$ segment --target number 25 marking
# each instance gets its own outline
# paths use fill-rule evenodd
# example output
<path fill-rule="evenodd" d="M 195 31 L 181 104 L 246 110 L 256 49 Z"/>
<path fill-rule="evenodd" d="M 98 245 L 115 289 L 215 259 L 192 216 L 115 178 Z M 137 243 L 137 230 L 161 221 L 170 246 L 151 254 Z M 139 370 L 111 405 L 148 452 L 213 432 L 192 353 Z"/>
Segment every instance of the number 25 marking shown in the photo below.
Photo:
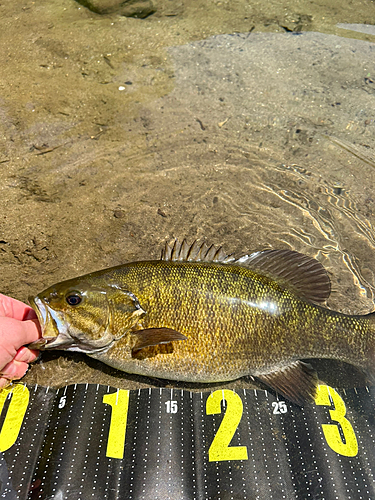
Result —
<path fill-rule="evenodd" d="M 241 419 L 243 411 L 243 404 L 241 399 L 238 394 L 230 390 L 217 390 L 208 397 L 206 403 L 206 415 L 221 414 L 221 401 L 224 400 L 227 402 L 227 408 L 220 426 L 209 449 L 209 461 L 248 460 L 247 446 L 229 446 L 235 432 Z"/>
<path fill-rule="evenodd" d="M 273 414 L 283 414 L 287 413 L 288 409 L 286 403 L 283 401 L 278 401 L 276 402 L 272 402 L 273 412 Z"/>

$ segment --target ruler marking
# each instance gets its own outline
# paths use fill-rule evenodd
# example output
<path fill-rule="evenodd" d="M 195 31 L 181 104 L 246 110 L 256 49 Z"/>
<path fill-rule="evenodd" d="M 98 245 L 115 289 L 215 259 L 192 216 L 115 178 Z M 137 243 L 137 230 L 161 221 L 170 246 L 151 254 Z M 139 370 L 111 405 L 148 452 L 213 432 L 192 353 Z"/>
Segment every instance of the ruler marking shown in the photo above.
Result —
<path fill-rule="evenodd" d="M 366 386 L 366 391 L 355 388 L 343 392 L 348 397 L 346 417 L 354 428 L 359 446 L 358 456 L 354 459 L 331 453 L 323 433 L 322 423 L 334 425 L 335 421 L 330 419 L 327 405 L 325 416 L 312 404 L 300 409 L 287 402 L 287 410 L 282 412 L 284 403 L 267 391 L 243 390 L 244 411 L 235 432 L 234 444 L 228 444 L 228 448 L 247 445 L 250 461 L 233 459 L 208 463 L 208 451 L 216 437 L 225 413 L 222 406 L 221 416 L 206 416 L 206 398 L 213 397 L 214 393 L 200 391 L 200 395 L 189 390 L 190 398 L 184 401 L 184 389 L 169 388 L 138 389 L 139 400 L 129 400 L 129 411 L 134 412 L 133 402 L 139 408 L 126 434 L 126 450 L 133 450 L 132 470 L 127 473 L 123 462 L 105 456 L 106 436 L 110 422 L 106 417 L 102 429 L 101 450 L 96 450 L 96 441 L 90 442 L 91 430 L 85 433 L 83 414 L 93 418 L 105 412 L 99 403 L 87 413 L 89 396 L 96 385 L 96 397 L 105 392 L 105 387 L 99 384 L 76 384 L 53 391 L 52 397 L 43 398 L 49 391 L 50 385 L 44 391 L 36 384 L 30 395 L 31 409 L 34 402 L 43 405 L 49 413 L 47 424 L 42 418 L 43 427 L 34 418 L 35 436 L 47 428 L 49 433 L 49 443 L 42 442 L 43 456 L 48 458 L 34 460 L 32 454 L 41 451 L 29 446 L 27 456 L 22 449 L 26 435 L 22 427 L 19 442 L 8 452 L 10 457 L 16 455 L 9 469 L 9 480 L 17 481 L 14 471 L 21 467 L 28 469 L 21 459 L 43 464 L 44 470 L 35 468 L 32 478 L 40 478 L 42 491 L 49 496 L 60 489 L 64 497 L 76 488 L 80 498 L 90 497 L 91 465 L 95 452 L 99 453 L 92 497 L 108 498 L 111 492 L 108 481 L 100 484 L 100 474 L 115 474 L 112 493 L 116 496 L 120 492 L 130 500 L 148 498 L 145 489 L 152 478 L 150 466 L 155 452 L 155 500 L 159 498 L 163 480 L 167 491 L 182 497 L 189 494 L 201 500 L 211 497 L 214 493 L 219 497 L 226 491 L 229 499 L 240 492 L 241 498 L 262 500 L 261 482 L 267 489 L 267 498 L 272 499 L 310 498 L 316 494 L 332 500 L 344 492 L 353 500 L 358 492 L 362 499 L 375 498 L 373 485 L 375 458 L 372 453 L 375 431 L 373 423 L 365 419 L 369 407 L 368 394 L 372 401 L 374 392 Z M 164 415 L 163 397 L 169 399 L 178 401 L 178 415 Z M 139 446 L 135 447 L 136 439 L 147 439 L 143 466 L 139 464 Z M 65 429 L 64 435 L 56 429 L 47 427 L 52 416 L 60 415 L 56 422 L 63 421 Z M 136 421 L 143 422 L 147 391 L 149 396 L 146 421 L 146 437 Z M 177 448 L 173 446 L 176 429 L 183 434 L 180 438 L 181 454 L 179 463 Z M 80 456 L 82 443 L 87 437 L 86 459 L 78 464 L 73 461 Z M 228 391 L 238 395 L 235 390 L 221 389 L 223 407 L 227 406 Z M 164 432 L 169 433 L 169 451 L 160 443 Z M 25 482 L 18 481 L 18 494 L 22 496 L 28 475 L 26 471 Z M 120 389 L 108 385 L 106 391 L 116 390 L 116 407 L 119 403 Z M 68 473 L 66 483 L 60 485 L 59 478 L 66 469 Z M 60 394 L 66 396 L 69 388 L 69 396 L 64 411 Z M 79 430 L 75 431 L 75 417 L 80 409 Z M 165 468 L 160 465 L 168 455 L 171 459 Z M 23 425 L 29 433 L 31 424 L 26 418 Z M 159 423 L 153 411 L 158 401 Z M 326 468 L 329 475 L 326 482 L 321 481 Z M 27 387 L 24 383 L 18 394 L 26 391 Z M 179 479 L 173 479 L 176 472 L 180 472 Z M 8 392 L 6 400 L 11 400 L 12 394 Z M 33 416 L 36 408 L 27 411 Z M 280 406 L 272 407 L 276 399 Z M 190 429 L 185 417 L 190 417 Z M 91 389 L 84 395 L 84 387 Z M 229 405 L 227 423 L 231 414 Z M 199 467 L 194 461 L 199 458 Z M 40 416 L 46 415 L 40 409 Z M 155 425 L 159 427 L 154 435 Z M 256 433 L 260 441 L 255 441 Z M 140 477 L 141 485 L 136 485 Z"/>

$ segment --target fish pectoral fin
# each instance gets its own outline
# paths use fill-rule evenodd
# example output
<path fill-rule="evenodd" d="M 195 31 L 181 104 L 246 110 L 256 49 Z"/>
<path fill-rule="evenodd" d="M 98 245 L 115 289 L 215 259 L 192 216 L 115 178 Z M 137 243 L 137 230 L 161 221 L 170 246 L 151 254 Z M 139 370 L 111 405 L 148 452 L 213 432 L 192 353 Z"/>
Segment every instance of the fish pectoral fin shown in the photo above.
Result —
<path fill-rule="evenodd" d="M 174 341 L 186 340 L 188 338 L 179 332 L 169 328 L 151 328 L 137 331 L 131 334 L 136 338 L 136 342 L 133 348 L 133 352 L 137 351 L 146 347 L 153 346 L 161 344 L 165 344 Z"/>
<path fill-rule="evenodd" d="M 264 383 L 293 402 L 299 405 L 303 405 L 307 400 L 312 401 L 314 400 L 316 394 L 318 383 L 318 379 L 316 371 L 310 365 L 300 361 L 296 361 L 290 365 L 280 370 L 256 377 Z"/>

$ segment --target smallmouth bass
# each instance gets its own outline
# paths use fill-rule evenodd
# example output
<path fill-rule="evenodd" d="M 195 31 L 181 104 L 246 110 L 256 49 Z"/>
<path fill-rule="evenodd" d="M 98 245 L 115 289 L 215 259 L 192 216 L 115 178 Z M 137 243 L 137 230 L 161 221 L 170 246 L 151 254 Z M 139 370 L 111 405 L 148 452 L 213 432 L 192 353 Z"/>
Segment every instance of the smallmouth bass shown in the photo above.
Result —
<path fill-rule="evenodd" d="M 161 260 L 134 262 L 99 271 L 54 285 L 29 300 L 36 312 L 42 328 L 42 338 L 28 346 L 35 349 L 58 349 L 83 352 L 115 368 L 130 373 L 179 381 L 209 383 L 233 380 L 248 375 L 255 377 L 298 404 L 314 397 L 318 381 L 316 372 L 300 359 L 325 358 L 345 361 L 361 369 L 371 381 L 375 381 L 375 314 L 350 316 L 327 309 L 323 306 L 330 293 L 330 281 L 324 267 L 314 259 L 290 250 L 266 250 L 236 259 L 213 246 L 180 243 L 176 240 L 173 246 L 166 245 Z"/>

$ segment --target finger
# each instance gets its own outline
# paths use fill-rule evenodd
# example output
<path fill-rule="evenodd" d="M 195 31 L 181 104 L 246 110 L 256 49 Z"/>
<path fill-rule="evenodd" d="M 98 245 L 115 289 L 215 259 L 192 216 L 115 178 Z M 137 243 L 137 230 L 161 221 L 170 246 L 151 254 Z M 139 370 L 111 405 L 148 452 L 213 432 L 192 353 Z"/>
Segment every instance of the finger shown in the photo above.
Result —
<path fill-rule="evenodd" d="M 9 318 L 0 318 L 0 370 L 16 356 L 18 351 L 22 345 L 30 343 L 38 339 L 40 335 L 39 324 L 37 320 L 19 321 Z"/>
<path fill-rule="evenodd" d="M 7 318 L 0 318 L 0 346 L 5 346 L 9 345 L 14 346 L 17 351 L 22 346 L 30 343 L 41 337 L 41 332 L 39 323 L 37 319 L 22 321 L 18 321 L 14 319 L 6 317 Z"/>
<path fill-rule="evenodd" d="M 26 320 L 34 319 L 37 317 L 35 311 L 28 305 L 22 302 L 2 294 L 0 294 L 0 316 L 3 316 L 16 319 L 21 321 Z"/>
<path fill-rule="evenodd" d="M 14 358 L 15 361 L 20 361 L 28 363 L 30 363 L 34 361 L 38 358 L 39 354 L 39 351 L 33 350 L 28 349 L 28 348 L 23 346 L 18 350 L 16 355 Z"/>
<path fill-rule="evenodd" d="M 4 378 L 11 380 L 16 379 L 20 379 L 25 374 L 29 367 L 28 363 L 20 361 L 15 361 L 13 360 L 4 367 L 1 371 L 1 377 Z"/>

